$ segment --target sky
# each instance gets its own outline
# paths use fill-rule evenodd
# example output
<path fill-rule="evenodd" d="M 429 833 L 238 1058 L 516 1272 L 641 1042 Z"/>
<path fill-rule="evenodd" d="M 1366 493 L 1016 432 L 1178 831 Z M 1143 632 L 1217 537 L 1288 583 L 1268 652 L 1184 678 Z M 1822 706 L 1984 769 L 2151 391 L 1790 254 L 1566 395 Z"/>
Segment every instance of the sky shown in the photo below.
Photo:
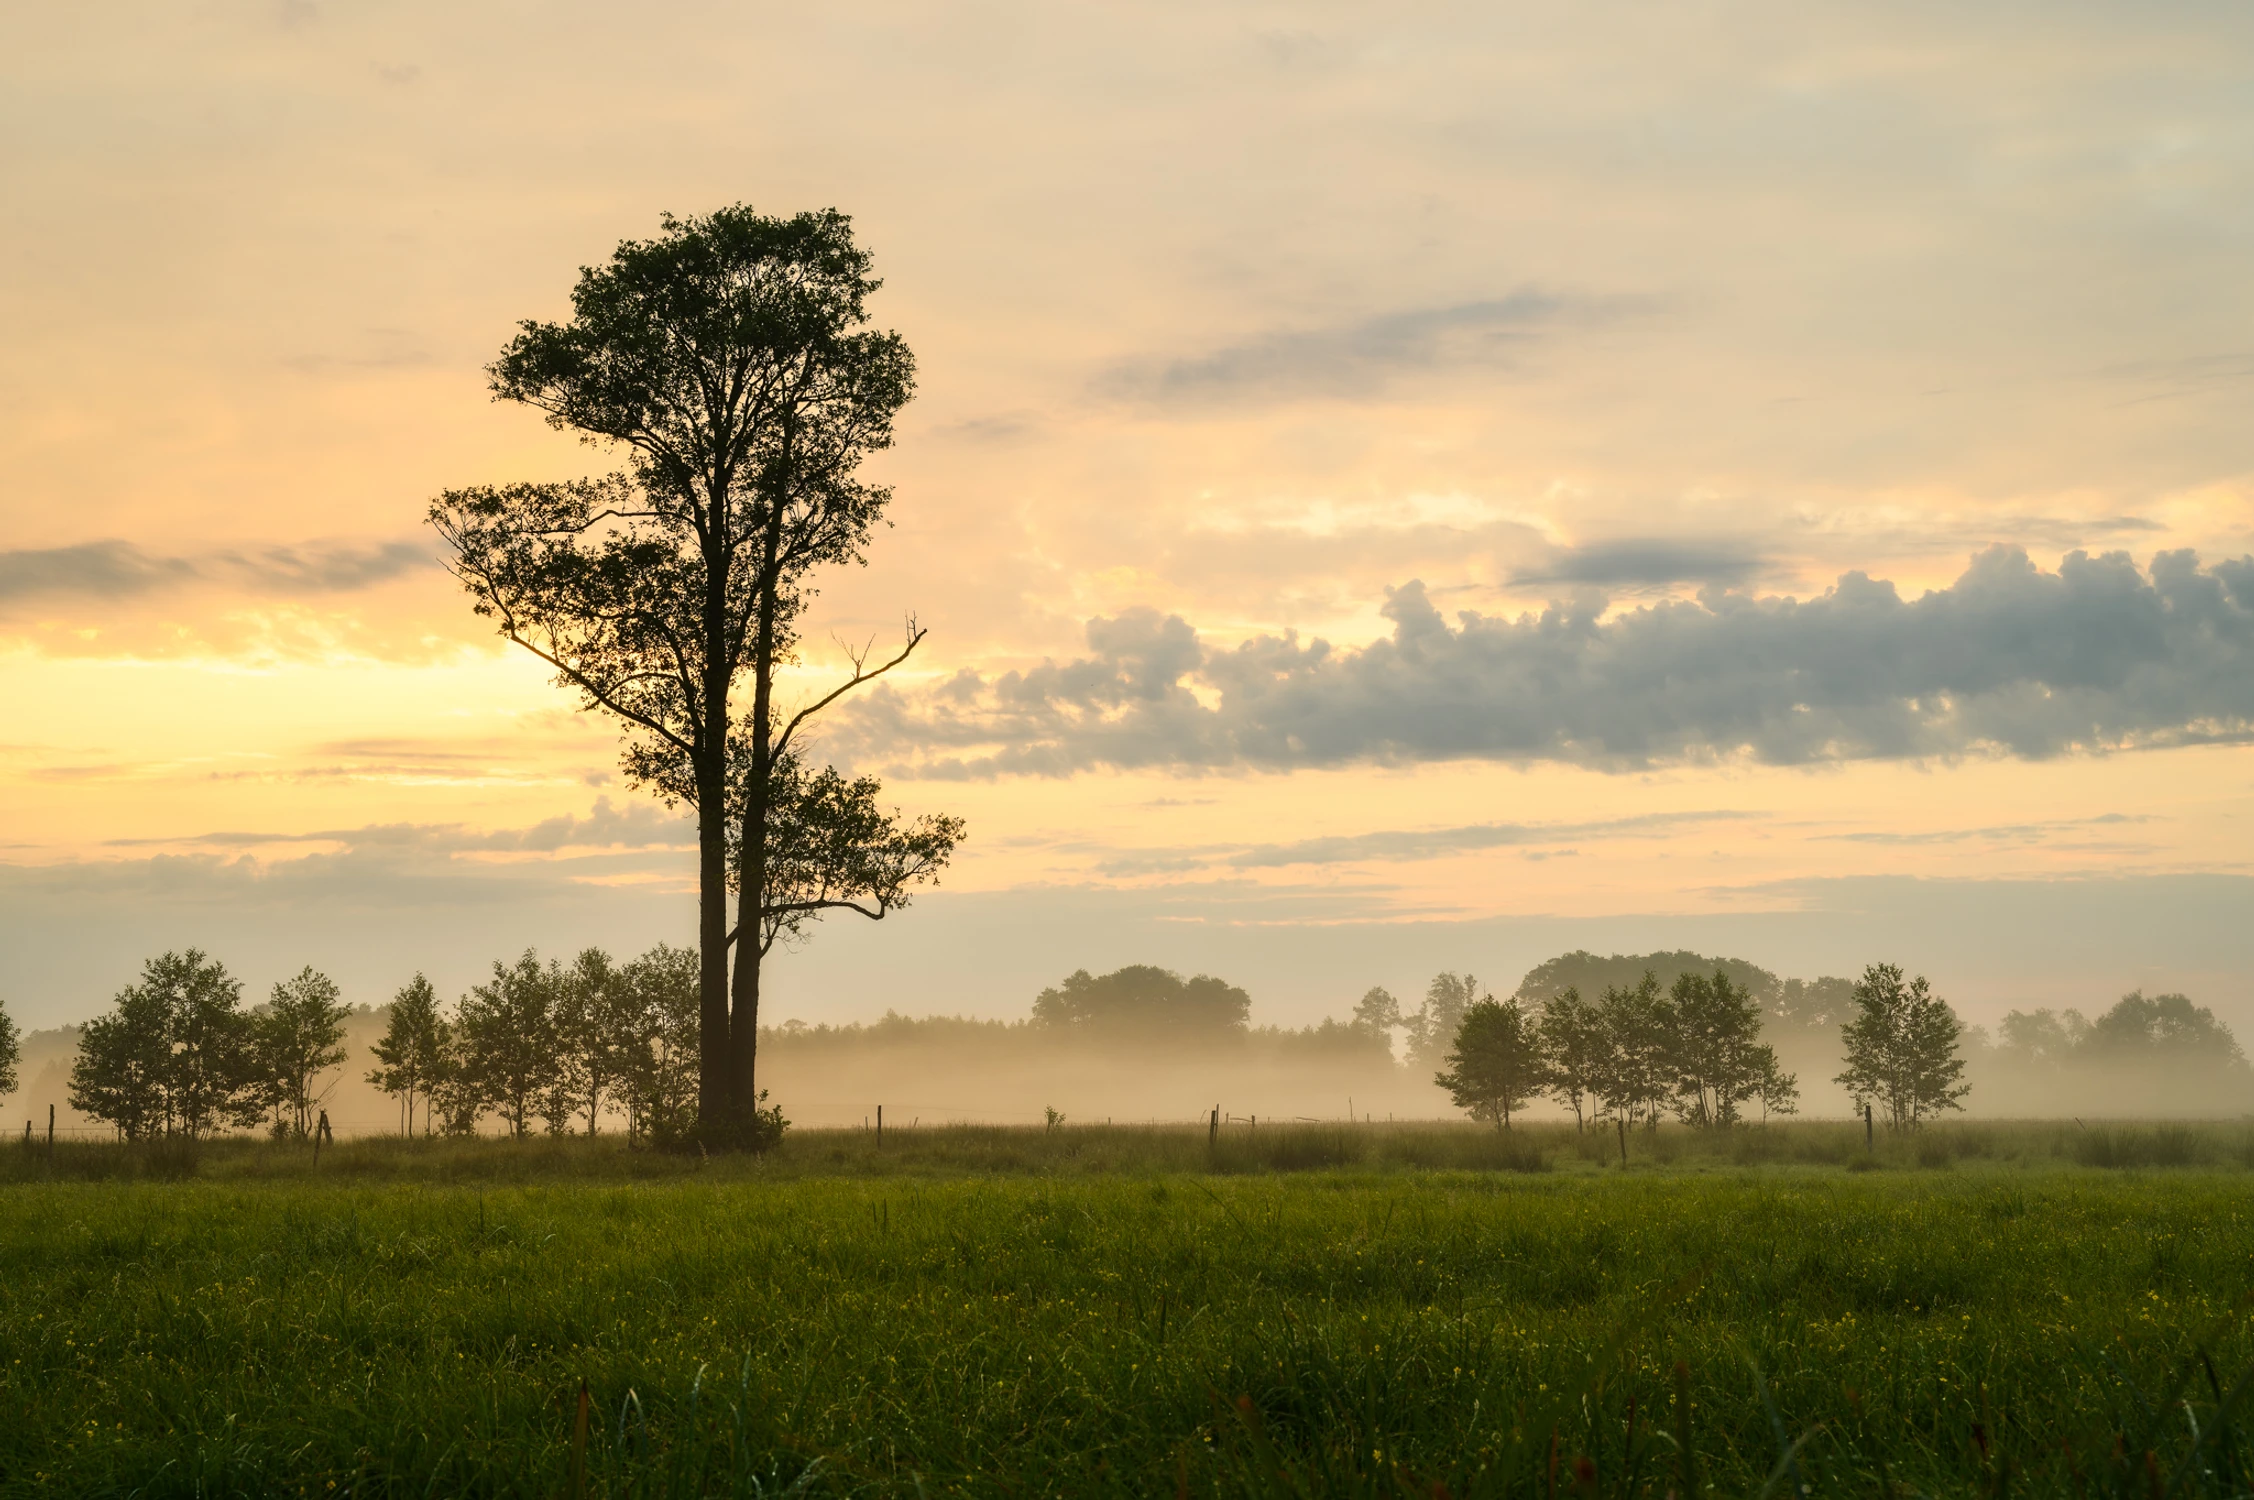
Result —
<path fill-rule="evenodd" d="M 915 349 L 920 391 L 871 473 L 896 495 L 866 565 L 826 579 L 794 692 L 832 680 L 851 645 L 930 628 L 910 671 L 831 717 L 819 746 L 910 810 L 961 813 L 971 835 L 941 888 L 878 927 L 833 921 L 775 967 L 774 1011 L 819 1023 L 927 1010 L 1014 1017 L 1068 971 L 1147 961 L 1245 984 L 1260 1023 L 1307 1024 L 1381 983 L 1413 998 L 1440 968 L 1507 985 L 1556 951 L 1696 947 L 1810 977 L 1892 960 L 1924 973 L 1971 1018 L 2173 988 L 2254 1026 L 2254 278 L 2254 12 L 2227 4 L 698 5 L 255 3 L 16 7 L 0 24 L 0 515 L 0 1000 L 33 1028 L 85 1019 L 164 947 L 203 946 L 262 989 L 309 963 L 375 1004 L 420 968 L 451 992 L 501 955 L 691 938 L 688 828 L 619 780 L 616 737 L 472 615 L 421 517 L 443 488 L 603 473 L 613 460 L 490 398 L 483 370 L 522 319 L 561 317 L 576 272 L 673 211 L 843 209 L 878 262 L 876 317 Z"/>

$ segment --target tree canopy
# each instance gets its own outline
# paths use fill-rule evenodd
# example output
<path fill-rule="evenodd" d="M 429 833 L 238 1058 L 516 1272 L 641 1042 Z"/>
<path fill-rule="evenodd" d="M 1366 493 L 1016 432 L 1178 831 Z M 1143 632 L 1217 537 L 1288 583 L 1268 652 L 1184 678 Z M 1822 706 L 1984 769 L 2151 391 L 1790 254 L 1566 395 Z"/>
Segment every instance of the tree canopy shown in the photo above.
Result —
<path fill-rule="evenodd" d="M 1861 1107 L 1868 1102 L 1882 1108 L 1892 1128 L 1912 1127 L 1943 1110 L 1960 1109 L 1970 1086 L 1961 1081 L 1965 1065 L 1961 1052 L 1962 1024 L 1944 999 L 1934 994 L 1924 975 L 1908 980 L 1899 965 L 1871 965 L 1855 987 L 1856 1014 L 1843 1030 L 1847 1064 L 1836 1080 Z"/>
<path fill-rule="evenodd" d="M 1035 1024 L 1060 1031 L 1153 1041 L 1198 1041 L 1242 1036 L 1248 1021 L 1251 1001 L 1247 992 L 1213 976 L 1200 975 L 1185 980 L 1179 973 L 1149 965 L 1130 965 L 1099 977 L 1081 969 L 1066 978 L 1061 985 L 1044 989 L 1032 1005 Z"/>

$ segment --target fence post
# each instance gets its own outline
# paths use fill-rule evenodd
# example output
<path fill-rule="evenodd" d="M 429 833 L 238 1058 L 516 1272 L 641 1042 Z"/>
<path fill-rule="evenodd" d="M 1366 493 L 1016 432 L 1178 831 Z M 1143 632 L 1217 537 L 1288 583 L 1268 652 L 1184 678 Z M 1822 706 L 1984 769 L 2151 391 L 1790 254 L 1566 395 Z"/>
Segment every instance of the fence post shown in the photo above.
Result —
<path fill-rule="evenodd" d="M 55 1129 L 55 1119 L 56 1109 L 54 1104 L 50 1103 L 47 1130 L 46 1146 L 48 1160 L 52 1162 L 54 1151 Z"/>
<path fill-rule="evenodd" d="M 1219 1106 L 1215 1104 L 1209 1118 L 1209 1150 L 1217 1149 L 1219 1119 L 1220 1115 Z"/>
<path fill-rule="evenodd" d="M 1625 1119 L 1623 1115 L 1616 1115 L 1616 1124 L 1618 1131 L 1620 1166 L 1624 1169 L 1627 1163 L 1627 1151 L 1625 1137 Z"/>
<path fill-rule="evenodd" d="M 1873 1106 L 1867 1101 L 1864 1109 L 1866 1128 L 1866 1152 L 1874 1151 L 1874 1131 Z"/>
<path fill-rule="evenodd" d="M 881 1149 L 883 1128 L 883 1105 L 877 1105 L 876 1115 L 875 1145 Z"/>

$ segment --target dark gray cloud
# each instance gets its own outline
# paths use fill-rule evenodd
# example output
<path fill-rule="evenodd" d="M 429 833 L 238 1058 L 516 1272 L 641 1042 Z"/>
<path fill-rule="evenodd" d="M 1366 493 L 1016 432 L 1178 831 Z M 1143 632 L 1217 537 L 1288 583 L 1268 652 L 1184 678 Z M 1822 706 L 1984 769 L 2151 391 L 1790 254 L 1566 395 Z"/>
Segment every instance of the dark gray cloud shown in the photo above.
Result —
<path fill-rule="evenodd" d="M 1603 588 L 1651 587 L 1687 583 L 1739 586 L 1755 578 L 1767 562 L 1759 552 L 1741 544 L 1658 538 L 1623 538 L 1560 551 L 1541 564 L 1512 575 L 1514 585 L 1580 584 Z"/>
<path fill-rule="evenodd" d="M 839 725 L 833 747 L 926 775 L 1067 774 L 1094 767 L 1267 768 L 1458 759 L 1568 762 L 1613 769 L 1737 757 L 1778 764 L 1996 753 L 2024 756 L 2254 738 L 2254 557 L 2202 567 L 2191 552 L 2163 552 L 2143 571 L 2125 554 L 2069 554 L 2055 573 L 2039 570 L 2019 548 L 1983 551 L 1953 585 L 1912 600 L 1857 571 L 1808 601 L 1707 590 L 1698 601 L 1668 601 L 1611 615 L 1594 593 L 1510 620 L 1465 613 L 1447 622 L 1416 581 L 1391 592 L 1392 635 L 1355 649 L 1286 634 L 1212 648 L 1181 618 L 1142 610 L 1089 623 L 1087 656 L 985 680 L 967 671 L 921 695 L 876 692 Z"/>
<path fill-rule="evenodd" d="M 101 601 L 125 600 L 191 584 L 215 584 L 268 596 L 310 595 L 353 591 L 384 582 L 432 559 L 427 544 L 402 540 L 368 546 L 274 547 L 220 550 L 191 557 L 153 554 L 126 540 L 111 539 L 55 548 L 0 550 L 0 607 L 29 599 L 71 597 Z"/>
<path fill-rule="evenodd" d="M 1396 311 L 1333 326 L 1276 331 L 1200 355 L 1120 364 L 1098 379 L 1098 392 L 1106 397 L 1183 408 L 1306 396 L 1365 396 L 1402 374 L 1439 368 L 1508 365 L 1534 336 L 1567 324 L 1600 321 L 1629 311 L 1639 304 L 1524 289 L 1499 298 Z"/>

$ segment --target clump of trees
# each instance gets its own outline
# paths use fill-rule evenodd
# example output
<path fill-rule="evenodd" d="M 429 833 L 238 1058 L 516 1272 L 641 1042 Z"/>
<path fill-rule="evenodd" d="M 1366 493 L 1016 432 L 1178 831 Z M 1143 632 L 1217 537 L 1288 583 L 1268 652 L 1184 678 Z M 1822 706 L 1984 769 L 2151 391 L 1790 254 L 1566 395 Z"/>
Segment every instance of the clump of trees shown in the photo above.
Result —
<path fill-rule="evenodd" d="M 623 965 L 599 948 L 586 948 L 568 965 L 528 950 L 512 963 L 495 962 L 490 977 L 461 997 L 450 1016 L 443 1012 L 427 979 L 419 974 L 395 997 L 385 1033 L 371 1048 L 379 1065 L 367 1076 L 376 1086 L 399 1097 L 403 1123 L 411 1132 L 419 1099 L 424 1133 L 472 1134 L 488 1118 L 497 1119 L 513 1139 L 535 1133 L 598 1135 L 606 1118 L 623 1114 L 628 1140 L 670 1142 L 689 1137 L 697 1120 L 698 959 L 695 952 L 662 944 Z M 778 1135 L 786 1122 L 769 1109 L 771 1129 Z"/>
<path fill-rule="evenodd" d="M 1703 1128 L 1737 1124 L 1749 1102 L 1758 1100 L 1764 1114 L 1796 1109 L 1797 1077 L 1782 1070 L 1773 1049 L 1760 1040 L 1764 1016 L 1748 988 L 1719 965 L 1710 975 L 1683 971 L 1666 991 L 1650 969 L 1632 984 L 1609 984 L 1596 1002 L 1585 999 L 1575 984 L 1551 991 L 1536 1008 L 1487 996 L 1468 1007 L 1437 1083 L 1469 1112 L 1507 1129 L 1512 1112 L 1545 1091 L 1573 1112 L 1578 1129 L 1599 1118 L 1655 1124 L 1664 1112 Z"/>
<path fill-rule="evenodd" d="M 327 1090 L 317 1086 L 318 1075 L 342 1060 L 345 1008 L 332 981 L 309 968 L 274 987 L 271 1000 L 255 1010 L 243 1009 L 241 982 L 199 949 L 148 959 L 139 982 L 118 992 L 111 1012 L 86 1024 L 68 1086 L 73 1108 L 114 1125 L 130 1141 L 169 1136 L 192 1139 L 269 1120 L 276 1137 L 308 1138 Z"/>
<path fill-rule="evenodd" d="M 2139 990 L 2125 996 L 2093 1021 L 2076 1009 L 2009 1011 L 1998 1028 L 1996 1052 L 2005 1060 L 2030 1067 L 2058 1067 L 2076 1064 L 2113 1066 L 2153 1064 L 2175 1073 L 2243 1074 L 2248 1068 L 2246 1056 L 2230 1030 L 2209 1008 L 2195 1005 L 2186 995 L 2173 993 L 2147 997 Z"/>
<path fill-rule="evenodd" d="M 1205 974 L 1186 979 L 1175 972 L 1149 965 L 1129 965 L 1099 978 L 1082 969 L 1067 977 L 1062 984 L 1044 989 L 1032 1004 L 1032 1019 L 1037 1028 L 1091 1039 L 1184 1042 L 1245 1035 L 1251 1003 L 1247 991 Z"/>
<path fill-rule="evenodd" d="M 527 951 L 446 1008 L 425 976 L 418 974 L 393 997 L 367 1079 L 399 1100 L 402 1133 L 472 1133 L 496 1119 L 511 1136 L 599 1132 L 605 1120 L 623 1115 L 630 1139 L 684 1140 L 696 1125 L 698 1102 L 698 959 L 696 953 L 661 945 L 624 964 L 591 947 L 567 964 Z M 69 1084 L 72 1107 L 113 1125 L 126 1139 L 198 1138 L 266 1123 L 277 1139 L 310 1139 L 347 1056 L 344 1039 L 349 1010 L 331 979 L 309 968 L 275 986 L 267 1003 L 246 1010 L 240 981 L 201 950 L 147 960 L 140 981 L 117 994 L 112 1010 L 85 1026 Z M 14 1032 L 0 1033 L 0 1081 L 13 1088 Z M 786 1122 L 770 1109 L 763 1124 L 778 1135 Z"/>

